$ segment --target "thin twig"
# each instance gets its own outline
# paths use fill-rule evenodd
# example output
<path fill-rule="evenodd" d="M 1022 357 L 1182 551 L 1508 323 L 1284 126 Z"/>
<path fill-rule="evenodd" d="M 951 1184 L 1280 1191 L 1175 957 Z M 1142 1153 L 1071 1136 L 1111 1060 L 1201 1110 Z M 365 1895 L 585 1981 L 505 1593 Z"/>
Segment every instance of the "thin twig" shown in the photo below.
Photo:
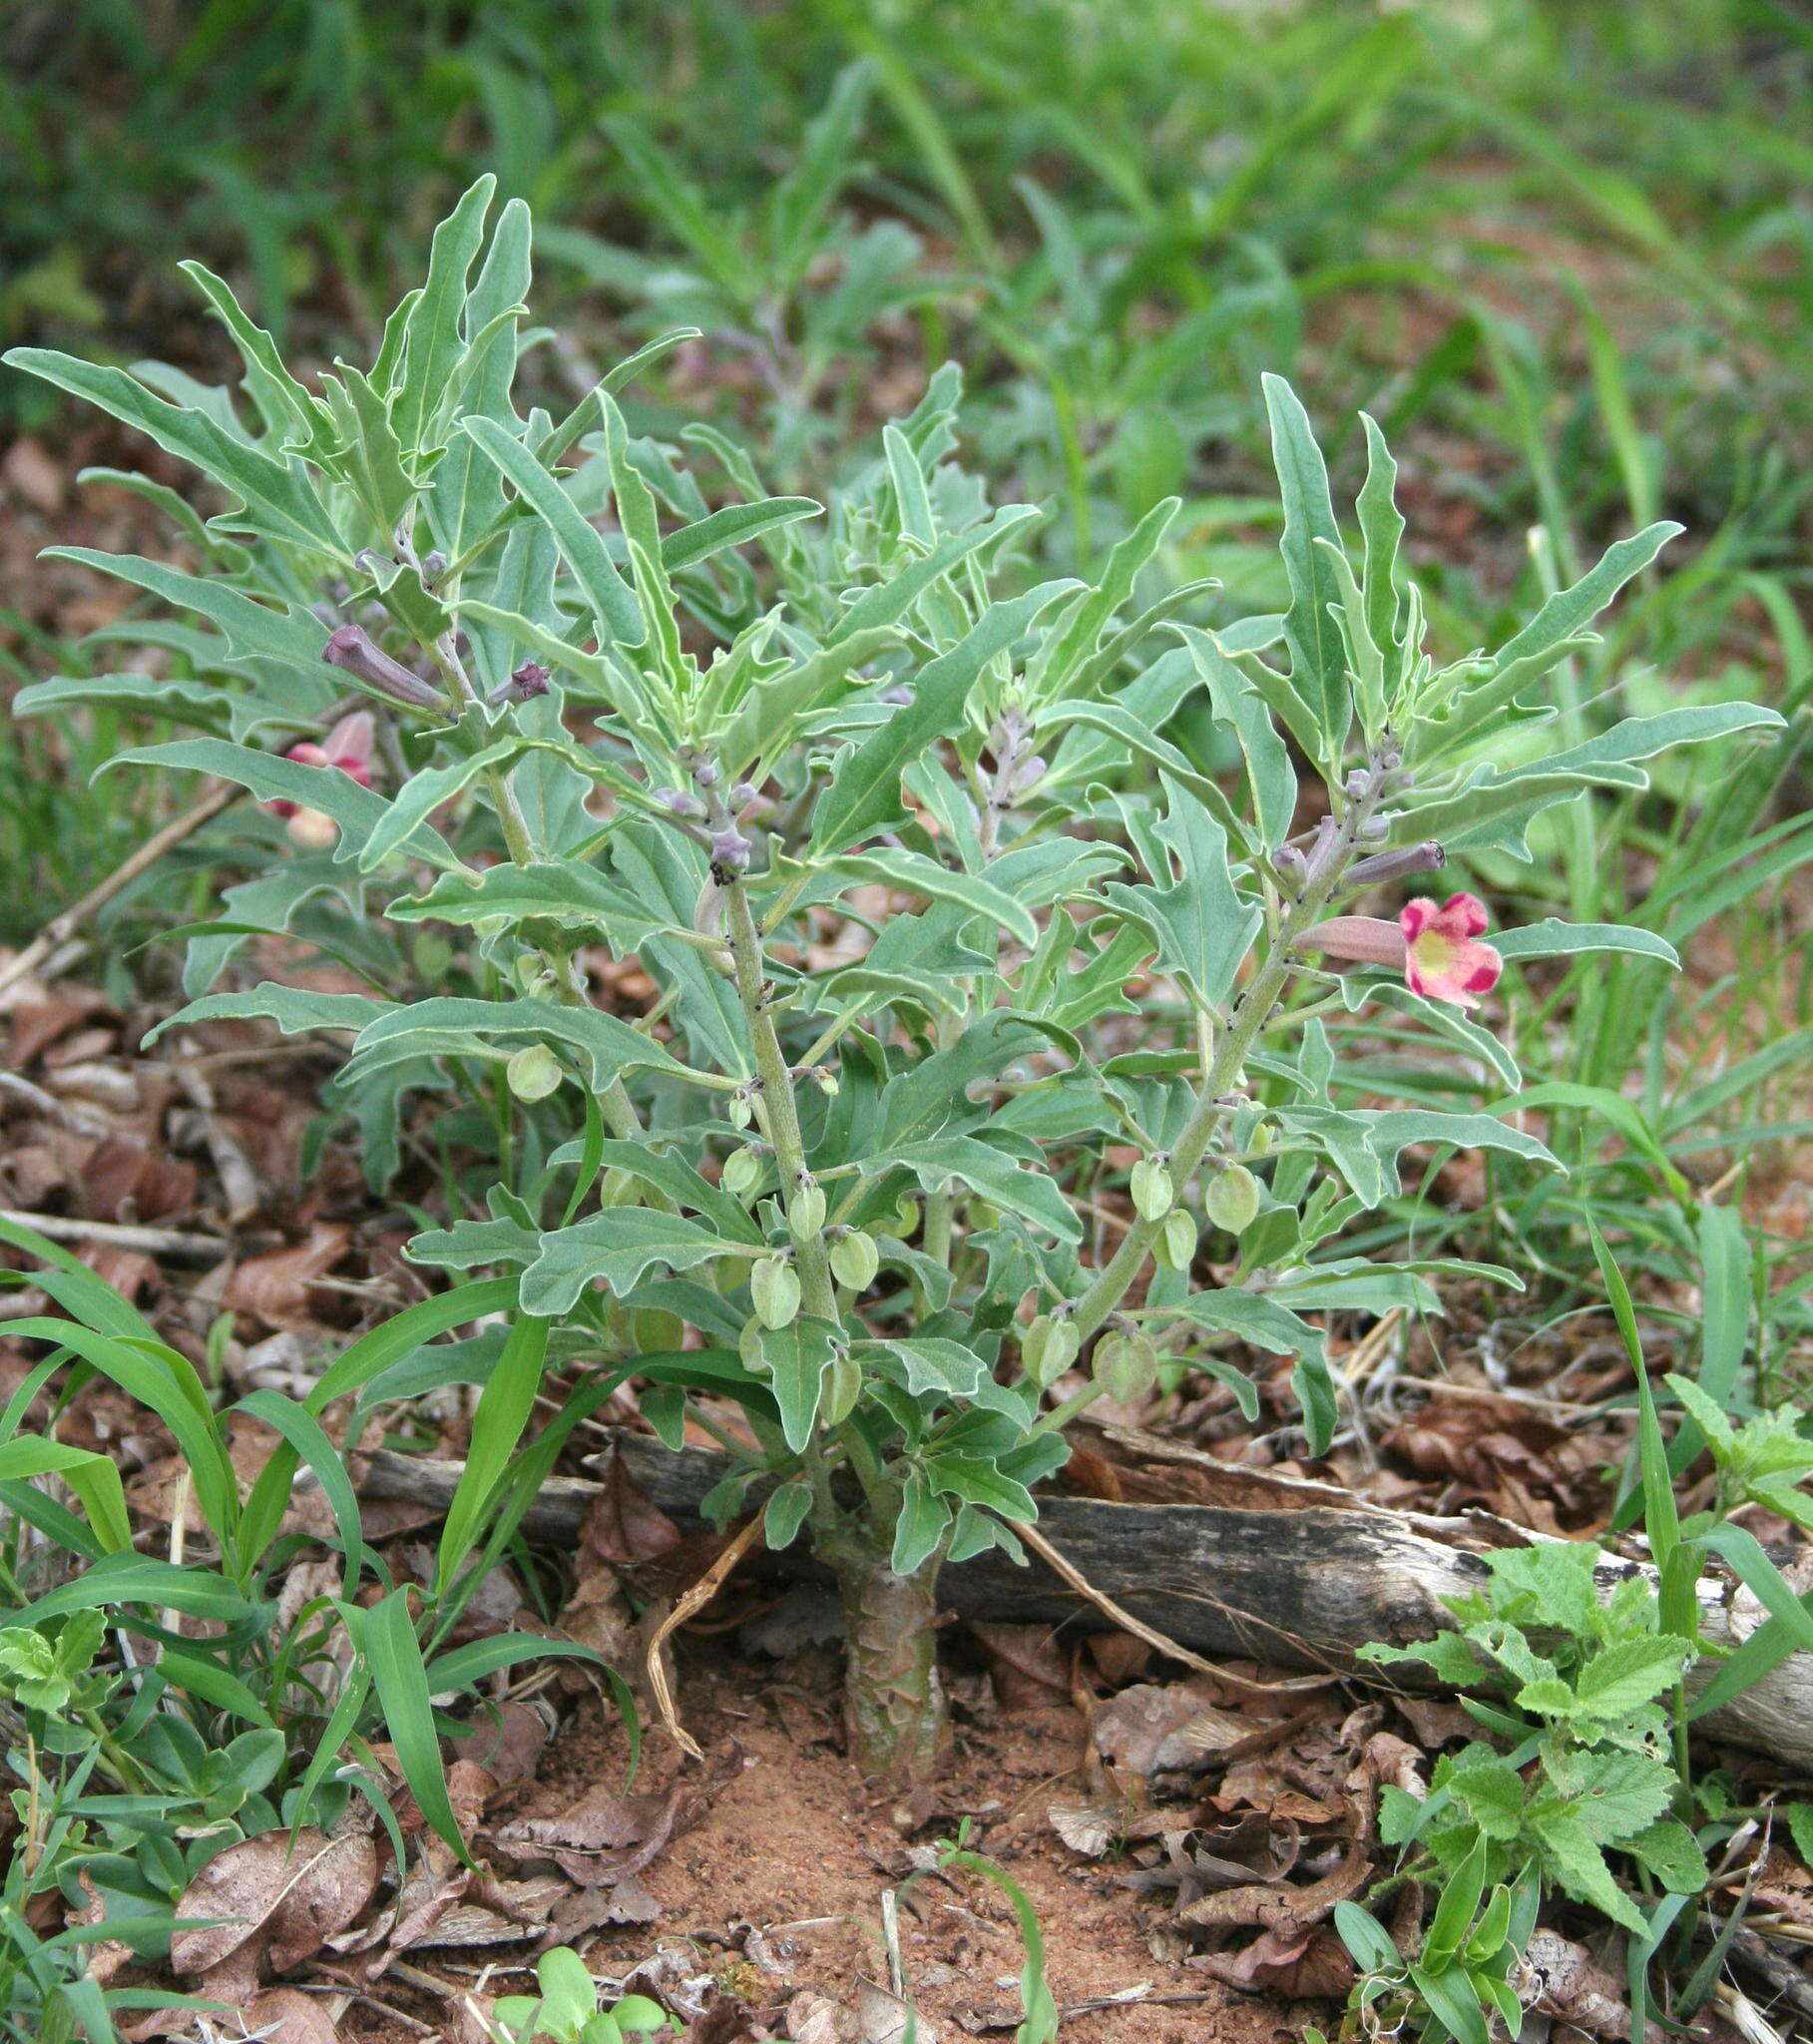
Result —
<path fill-rule="evenodd" d="M 759 1515 L 748 1522 L 723 1549 L 709 1568 L 680 1599 L 652 1637 L 647 1654 L 647 1675 L 664 1727 L 683 1752 L 702 1763 L 705 1755 L 680 1722 L 662 1661 L 662 1650 L 673 1633 L 710 1600 L 760 1535 L 763 1521 Z"/>
<path fill-rule="evenodd" d="M 1140 1620 L 1098 1588 L 1035 1527 L 1018 1521 L 1013 1528 L 1017 1536 L 1034 1549 L 1061 1578 L 1127 1632 L 1178 1663 L 1253 1695 L 1299 1694 L 1326 1689 L 1338 1678 L 1331 1676 L 1314 1676 L 1275 1682 L 1264 1682 L 1238 1675 L 1199 1655 Z"/>
<path fill-rule="evenodd" d="M 231 783 L 219 783 L 188 809 L 150 837 L 116 869 L 68 909 L 53 918 L 25 948 L 0 967 L 0 992 L 24 977 L 169 850 L 178 845 L 241 795 L 243 790 Z"/>
<path fill-rule="evenodd" d="M 0 1221 L 33 1230 L 53 1241 L 83 1242 L 91 1241 L 123 1249 L 215 1264 L 231 1254 L 232 1244 L 218 1238 L 141 1225 L 113 1224 L 64 1216 L 0 1209 Z"/>

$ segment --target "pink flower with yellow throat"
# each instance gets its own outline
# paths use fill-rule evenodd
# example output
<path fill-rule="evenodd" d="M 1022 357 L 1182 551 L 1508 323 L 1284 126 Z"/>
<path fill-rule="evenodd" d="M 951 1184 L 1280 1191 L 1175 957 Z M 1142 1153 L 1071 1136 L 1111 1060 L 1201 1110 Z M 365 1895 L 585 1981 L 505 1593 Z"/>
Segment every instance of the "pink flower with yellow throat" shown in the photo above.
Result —
<path fill-rule="evenodd" d="M 322 742 L 303 741 L 288 749 L 284 758 L 308 766 L 338 768 L 364 787 L 372 786 L 371 759 L 375 738 L 375 724 L 371 713 L 360 711 L 339 720 Z M 327 814 L 283 798 L 274 798 L 264 805 L 274 814 L 286 819 L 288 836 L 302 848 L 314 850 L 328 849 L 335 842 L 339 827 Z"/>
<path fill-rule="evenodd" d="M 1431 898 L 1421 896 L 1404 905 L 1396 921 L 1364 916 L 1338 916 L 1314 925 L 1298 940 L 1302 946 L 1336 957 L 1402 969 L 1412 993 L 1471 1010 L 1498 982 L 1504 965 L 1500 954 L 1492 945 L 1479 941 L 1489 919 L 1481 899 L 1463 891 L 1439 905 Z"/>

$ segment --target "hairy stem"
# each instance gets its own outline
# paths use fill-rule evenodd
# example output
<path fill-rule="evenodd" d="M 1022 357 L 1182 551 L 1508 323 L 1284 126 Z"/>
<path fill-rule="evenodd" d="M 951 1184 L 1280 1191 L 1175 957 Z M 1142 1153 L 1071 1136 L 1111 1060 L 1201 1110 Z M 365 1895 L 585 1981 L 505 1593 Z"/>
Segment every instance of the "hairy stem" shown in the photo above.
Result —
<path fill-rule="evenodd" d="M 759 1082 L 757 1109 L 765 1137 L 773 1148 L 784 1200 L 788 1200 L 807 1167 L 792 1076 L 769 1014 L 760 936 L 739 874 L 719 873 L 726 910 L 726 928 L 738 995 L 751 1041 Z M 836 1322 L 835 1288 L 822 1230 L 794 1238 L 804 1307 L 810 1314 Z"/>
<path fill-rule="evenodd" d="M 1181 1186 L 1200 1165 L 1224 1110 L 1224 1098 L 1290 982 L 1295 943 L 1323 912 L 1353 854 L 1360 829 L 1377 806 L 1383 792 L 1384 773 L 1376 767 L 1369 772 L 1368 786 L 1349 801 L 1327 852 L 1307 885 L 1278 923 L 1263 961 L 1237 1004 L 1205 1072 L 1193 1111 L 1170 1155 L 1169 1166 L 1174 1182 Z M 1077 1303 L 1074 1322 L 1083 1340 L 1098 1330 L 1122 1302 L 1144 1264 L 1164 1223 L 1138 1219 Z M 1094 1398 L 1094 1387 L 1064 1407 L 1067 1418 Z"/>

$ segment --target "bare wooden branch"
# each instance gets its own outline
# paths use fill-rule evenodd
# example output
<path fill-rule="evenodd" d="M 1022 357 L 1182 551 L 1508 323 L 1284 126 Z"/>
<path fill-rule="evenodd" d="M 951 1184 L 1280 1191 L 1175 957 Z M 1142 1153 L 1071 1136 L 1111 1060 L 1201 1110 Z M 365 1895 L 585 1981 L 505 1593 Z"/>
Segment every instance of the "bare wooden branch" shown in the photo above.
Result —
<path fill-rule="evenodd" d="M 1376 1506 L 1250 1509 L 1056 1498 L 1042 1501 L 1040 1531 L 1090 1582 L 1145 1622 L 1200 1654 L 1250 1657 L 1277 1666 L 1336 1672 L 1367 1682 L 1417 1687 L 1416 1668 L 1372 1669 L 1355 1658 L 1367 1642 L 1412 1645 L 1452 1623 L 1444 1600 L 1479 1590 L 1487 1574 L 1480 1555 L 1440 1540 Z M 1020 1569 L 998 1551 L 944 1570 L 939 1593 L 946 1606 L 964 1617 L 1101 1628 L 1094 1605 L 1038 1561 Z M 1707 1715 L 1703 1731 L 1813 1776 L 1813 1655 L 1796 1652 L 1737 1700 Z M 700 1501 L 725 1472 L 728 1458 L 711 1450 L 675 1454 L 650 1436 L 625 1432 L 614 1436 L 627 1475 L 654 1503 L 681 1524 L 698 1525 Z M 450 1501 L 463 1465 L 379 1451 L 370 1458 L 362 1494 L 440 1507 Z M 557 1478 L 544 1485 L 526 1520 L 531 1536 L 570 1545 L 602 1485 L 585 1479 Z M 1708 1576 L 1699 1585 L 1702 1630 L 1713 1643 L 1735 1647 L 1767 1618 L 1749 1592 Z M 802 1545 L 779 1554 L 754 1553 L 748 1565 L 771 1578 L 823 1578 Z M 1606 1591 L 1638 1566 L 1608 1559 L 1600 1573 Z M 1708 1681 L 1717 1663 L 1702 1663 L 1696 1676 Z"/>

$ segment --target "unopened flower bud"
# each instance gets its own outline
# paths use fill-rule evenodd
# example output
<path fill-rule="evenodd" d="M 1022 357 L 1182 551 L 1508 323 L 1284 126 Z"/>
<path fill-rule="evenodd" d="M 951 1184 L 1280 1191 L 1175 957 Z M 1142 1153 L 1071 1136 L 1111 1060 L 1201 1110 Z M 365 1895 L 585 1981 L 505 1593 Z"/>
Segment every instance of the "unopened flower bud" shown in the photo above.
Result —
<path fill-rule="evenodd" d="M 746 871 L 749 863 L 750 843 L 737 829 L 729 828 L 713 833 L 710 844 L 710 855 L 713 866 L 727 873 L 740 873 Z"/>
<path fill-rule="evenodd" d="M 360 626 L 346 625 L 331 633 L 322 652 L 322 660 L 348 673 L 391 700 L 408 707 L 445 712 L 443 697 L 435 688 L 378 648 Z"/>
<path fill-rule="evenodd" d="M 448 562 L 446 553 L 439 549 L 433 549 L 421 560 L 419 572 L 424 585 L 431 585 L 445 572 Z"/>
<path fill-rule="evenodd" d="M 914 689 L 905 685 L 896 685 L 881 692 L 878 700 L 883 704 L 901 707 L 910 706 L 915 700 Z"/>
<path fill-rule="evenodd" d="M 720 770 L 715 763 L 708 759 L 702 759 L 692 768 L 692 777 L 698 786 L 708 788 L 714 786 L 720 777 Z"/>
<path fill-rule="evenodd" d="M 1388 836 L 1391 826 L 1389 818 L 1382 815 L 1370 815 L 1357 825 L 1355 833 L 1357 840 L 1363 842 L 1380 842 Z"/>
<path fill-rule="evenodd" d="M 1345 793 L 1352 799 L 1358 799 L 1364 796 L 1370 791 L 1372 784 L 1372 775 L 1368 769 L 1355 767 L 1347 774 L 1343 784 Z"/>
<path fill-rule="evenodd" d="M 526 661 L 511 674 L 510 683 L 514 694 L 513 699 L 520 702 L 547 695 L 550 691 L 550 670 L 535 661 Z"/>
<path fill-rule="evenodd" d="M 1364 885 L 1440 870 L 1446 863 L 1446 850 L 1436 840 L 1426 840 L 1421 843 L 1375 854 L 1359 861 L 1350 868 L 1346 878 L 1351 885 Z"/>
<path fill-rule="evenodd" d="M 653 798 L 675 815 L 689 819 L 702 818 L 706 812 L 704 805 L 697 797 L 687 792 L 671 787 L 662 787 L 655 790 Z"/>
<path fill-rule="evenodd" d="M 728 801 L 733 809 L 743 809 L 756 800 L 759 792 L 755 784 L 745 779 L 734 784 L 728 791 Z"/>
<path fill-rule="evenodd" d="M 1301 850 L 1287 844 L 1277 848 L 1271 855 L 1271 863 L 1275 872 L 1290 885 L 1300 888 L 1308 878 L 1308 862 Z"/>

